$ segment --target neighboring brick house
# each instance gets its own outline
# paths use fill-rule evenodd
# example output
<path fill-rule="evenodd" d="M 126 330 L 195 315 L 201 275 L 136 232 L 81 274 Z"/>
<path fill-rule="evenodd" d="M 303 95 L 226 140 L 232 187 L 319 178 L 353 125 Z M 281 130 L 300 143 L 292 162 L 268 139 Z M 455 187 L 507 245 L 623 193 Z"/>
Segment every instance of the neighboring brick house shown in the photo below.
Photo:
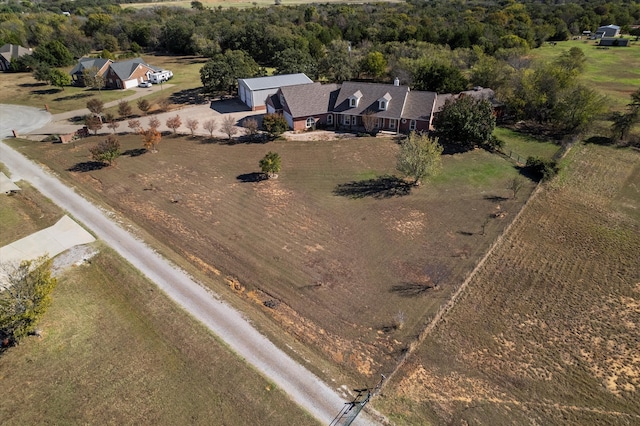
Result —
<path fill-rule="evenodd" d="M 10 44 L 6 44 L 0 47 L 0 70 L 5 71 L 10 70 L 11 61 L 25 55 L 29 55 L 33 54 L 32 49 L 23 47 L 18 45 Z"/>
<path fill-rule="evenodd" d="M 357 131 L 364 130 L 363 117 L 369 116 L 377 130 L 407 133 L 411 131 L 428 131 L 431 126 L 432 116 L 437 96 L 436 92 L 411 91 L 408 86 L 400 86 L 397 80 L 394 84 L 345 82 L 341 85 L 316 83 L 296 86 L 283 87 L 267 101 L 267 112 L 282 112 L 293 130 L 302 130 L 319 127 Z"/>
<path fill-rule="evenodd" d="M 78 86 L 85 86 L 84 75 L 85 70 L 94 69 L 96 70 L 98 76 L 104 76 L 113 61 L 109 59 L 99 58 L 80 58 L 74 68 L 70 72 L 72 79 L 72 84 Z"/>
<path fill-rule="evenodd" d="M 138 86 L 139 83 L 149 80 L 149 75 L 163 70 L 150 65 L 144 62 L 143 58 L 137 58 L 115 62 L 109 59 L 97 58 L 81 58 L 70 73 L 72 77 L 73 84 L 79 86 L 84 86 L 83 76 L 83 72 L 88 69 L 96 69 L 98 75 L 103 76 L 105 80 L 105 87 L 113 89 L 127 89 Z"/>
<path fill-rule="evenodd" d="M 114 62 L 110 65 L 105 75 L 106 87 L 116 89 L 128 89 L 132 87 L 137 87 L 141 82 L 149 80 L 150 74 L 162 71 L 162 69 L 154 67 L 146 63 L 140 58 L 135 58 L 129 60 Z"/>

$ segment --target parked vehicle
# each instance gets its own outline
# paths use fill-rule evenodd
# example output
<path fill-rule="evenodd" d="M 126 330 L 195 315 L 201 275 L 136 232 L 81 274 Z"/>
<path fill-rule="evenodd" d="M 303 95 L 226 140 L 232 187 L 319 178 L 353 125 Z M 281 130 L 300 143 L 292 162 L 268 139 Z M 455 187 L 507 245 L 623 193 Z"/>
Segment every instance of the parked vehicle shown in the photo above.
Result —
<path fill-rule="evenodd" d="M 152 83 L 149 81 L 144 81 L 140 83 L 139 82 L 139 87 L 144 88 L 148 88 L 152 86 Z"/>
<path fill-rule="evenodd" d="M 149 74 L 149 79 L 152 83 L 157 84 L 162 83 L 160 82 L 166 81 L 173 77 L 173 72 L 168 70 L 164 70 L 159 72 Z"/>

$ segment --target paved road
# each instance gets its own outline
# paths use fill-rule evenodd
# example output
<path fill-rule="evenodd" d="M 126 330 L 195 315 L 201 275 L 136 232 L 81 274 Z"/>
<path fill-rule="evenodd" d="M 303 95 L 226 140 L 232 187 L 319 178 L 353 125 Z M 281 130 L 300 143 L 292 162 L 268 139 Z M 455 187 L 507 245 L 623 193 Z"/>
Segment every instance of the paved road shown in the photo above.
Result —
<path fill-rule="evenodd" d="M 243 315 L 220 300 L 191 279 L 188 274 L 172 266 L 142 241 L 138 240 L 117 225 L 99 209 L 59 181 L 55 176 L 45 172 L 37 165 L 3 143 L 0 143 L 0 159 L 11 171 L 13 179 L 24 179 L 90 229 L 101 239 L 142 272 L 170 297 L 227 343 L 233 350 L 284 391 L 296 402 L 324 424 L 329 424 L 346 402 L 336 392 L 291 358 L 253 328 Z M 0 108 L 0 138 L 8 136 L 13 122 L 7 109 Z M 376 424 L 370 419 L 361 416 L 354 425 Z M 34 110 L 34 117 L 39 116 L 40 111 Z M 21 109 L 20 114 L 25 115 L 29 112 Z"/>

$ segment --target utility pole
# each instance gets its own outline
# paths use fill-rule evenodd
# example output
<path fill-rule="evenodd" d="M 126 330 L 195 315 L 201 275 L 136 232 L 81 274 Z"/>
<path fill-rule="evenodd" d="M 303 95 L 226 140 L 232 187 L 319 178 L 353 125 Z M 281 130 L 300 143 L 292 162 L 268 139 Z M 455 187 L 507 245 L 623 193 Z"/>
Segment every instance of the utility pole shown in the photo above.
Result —
<path fill-rule="evenodd" d="M 381 388 L 383 381 L 387 378 L 381 374 L 381 378 L 374 388 L 353 389 L 357 394 L 351 402 L 344 403 L 345 405 L 328 426 L 348 426 L 352 424 L 358 415 L 374 395 L 375 396 Z"/>

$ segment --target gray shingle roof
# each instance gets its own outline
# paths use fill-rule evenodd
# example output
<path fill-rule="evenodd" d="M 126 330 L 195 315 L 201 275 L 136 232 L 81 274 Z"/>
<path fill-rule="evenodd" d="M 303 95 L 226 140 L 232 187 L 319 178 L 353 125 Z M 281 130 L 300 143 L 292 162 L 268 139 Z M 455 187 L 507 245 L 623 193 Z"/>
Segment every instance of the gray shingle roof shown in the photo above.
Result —
<path fill-rule="evenodd" d="M 435 92 L 417 91 L 408 91 L 405 106 L 401 118 L 428 121 L 432 113 L 437 96 Z"/>
<path fill-rule="evenodd" d="M 451 99 L 452 101 L 455 100 L 456 96 L 452 94 L 440 94 L 442 95 L 437 95 L 434 108 L 434 113 L 440 112 L 442 109 L 444 105 L 447 100 Z"/>
<path fill-rule="evenodd" d="M 0 49 L 0 53 L 9 63 L 13 59 L 15 59 L 21 56 L 33 53 L 32 49 L 23 47 L 18 45 L 10 44 L 4 44 Z"/>
<path fill-rule="evenodd" d="M 336 84 L 330 84 L 313 83 L 309 84 L 303 84 L 291 86 L 285 86 L 280 88 L 286 102 L 286 107 L 293 117 L 302 117 L 326 113 L 332 110 L 340 85 Z"/>
<path fill-rule="evenodd" d="M 89 69 L 94 67 L 100 70 L 106 63 L 111 62 L 111 60 L 102 58 L 80 58 L 74 68 L 70 72 L 71 75 L 80 74 L 86 69 Z"/>
<path fill-rule="evenodd" d="M 335 105 L 334 111 L 340 113 L 348 113 L 354 115 L 360 115 L 368 110 L 373 111 L 376 117 L 385 118 L 397 118 L 401 117 L 406 97 L 409 90 L 408 86 L 396 86 L 388 84 L 350 82 L 344 82 L 341 87 Z M 388 93 L 391 97 L 386 111 L 379 109 L 378 100 L 384 97 Z M 349 98 L 359 91 L 363 94 L 356 107 L 349 107 Z"/>
<path fill-rule="evenodd" d="M 122 81 L 127 80 L 131 76 L 138 66 L 142 65 L 147 67 L 157 72 L 163 71 L 161 70 L 163 69 L 154 67 L 146 63 L 140 58 L 136 58 L 128 60 L 111 63 L 110 67 Z"/>
<path fill-rule="evenodd" d="M 291 74 L 277 75 L 265 77 L 261 77 L 242 79 L 238 81 L 243 81 L 252 91 L 258 90 L 271 89 L 294 85 L 309 84 L 314 82 L 302 72 L 297 74 Z"/>

